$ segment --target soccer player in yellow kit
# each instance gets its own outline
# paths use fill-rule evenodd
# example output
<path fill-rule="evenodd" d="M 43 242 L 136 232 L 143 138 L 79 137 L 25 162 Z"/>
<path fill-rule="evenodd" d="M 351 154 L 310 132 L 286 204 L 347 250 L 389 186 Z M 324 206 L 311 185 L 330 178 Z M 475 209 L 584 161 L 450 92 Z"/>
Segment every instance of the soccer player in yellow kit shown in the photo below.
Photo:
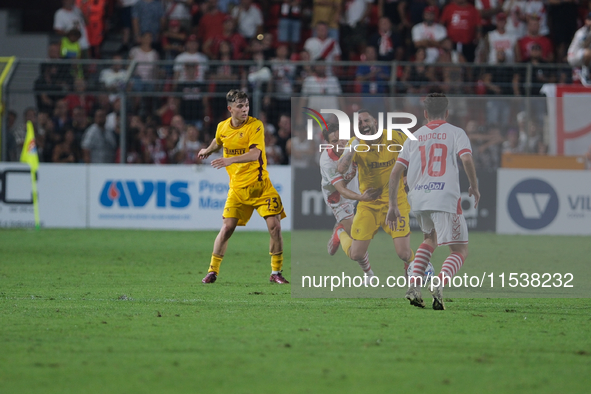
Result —
<path fill-rule="evenodd" d="M 370 189 L 381 189 L 381 194 L 376 201 L 363 201 L 358 204 L 351 230 L 351 237 L 350 246 L 344 244 L 341 236 L 341 244 L 350 258 L 361 264 L 368 259 L 368 249 L 371 241 L 381 226 L 393 239 L 395 249 L 399 257 L 404 262 L 405 276 L 409 265 L 415 257 L 410 245 L 410 231 L 409 220 L 410 206 L 407 200 L 405 186 L 402 179 L 398 187 L 400 217 L 396 229 L 392 230 L 387 226 L 385 221 L 389 206 L 389 180 L 392 169 L 396 162 L 400 148 L 395 146 L 388 148 L 389 145 L 397 144 L 402 145 L 407 138 L 405 134 L 396 130 L 392 131 L 392 140 L 388 140 L 385 129 L 378 140 L 360 140 L 354 137 L 351 142 L 352 148 L 350 152 L 345 152 L 338 161 L 338 172 L 345 173 L 353 161 L 358 165 L 359 188 L 361 194 Z M 367 110 L 361 109 L 358 113 L 359 132 L 366 135 L 376 135 L 378 125 L 376 120 Z M 360 143 L 368 147 L 359 147 L 357 152 L 352 147 Z"/>
<path fill-rule="evenodd" d="M 282 276 L 283 252 L 283 241 L 281 231 L 280 220 L 286 217 L 280 196 L 270 181 L 266 166 L 267 165 L 264 140 L 264 128 L 261 121 L 249 115 L 249 101 L 247 93 L 237 90 L 231 90 L 226 97 L 230 118 L 218 124 L 215 138 L 208 148 L 199 151 L 199 158 L 205 158 L 223 148 L 223 157 L 212 161 L 211 165 L 217 169 L 225 167 L 230 177 L 229 190 L 223 213 L 223 225 L 215 241 L 208 273 L 203 279 L 202 283 L 215 283 L 219 270 L 229 240 L 237 226 L 244 226 L 249 221 L 254 209 L 265 219 L 270 236 L 271 274 L 269 282 L 283 284 L 290 283 Z"/>

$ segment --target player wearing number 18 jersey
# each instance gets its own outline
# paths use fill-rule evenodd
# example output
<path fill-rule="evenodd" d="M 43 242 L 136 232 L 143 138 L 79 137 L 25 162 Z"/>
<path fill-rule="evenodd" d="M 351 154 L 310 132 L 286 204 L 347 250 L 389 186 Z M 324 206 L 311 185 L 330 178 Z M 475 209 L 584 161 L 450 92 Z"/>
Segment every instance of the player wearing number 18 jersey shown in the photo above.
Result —
<path fill-rule="evenodd" d="M 470 183 L 469 194 L 474 196 L 476 205 L 480 199 L 470 143 L 465 131 L 446 122 L 448 101 L 444 94 L 434 93 L 428 95 L 424 102 L 425 113 L 428 123 L 415 132 L 416 141 L 407 140 L 390 176 L 390 187 L 398 182 L 403 171 L 407 169 L 408 198 L 412 209 L 424 234 L 424 241 L 417 251 L 415 259 L 411 265 L 412 275 L 406 297 L 412 305 L 424 307 L 419 286 L 415 286 L 415 278 L 422 278 L 435 248 L 439 245 L 449 245 L 451 253 L 445 261 L 439 274 L 441 285 L 433 290 L 433 309 L 443 310 L 442 287 L 459 271 L 467 256 L 468 232 L 466 222 L 462 214 L 458 166 L 458 156 L 462 161 Z M 396 228 L 396 219 L 400 216 L 396 194 L 391 193 L 387 221 L 390 228 Z"/>

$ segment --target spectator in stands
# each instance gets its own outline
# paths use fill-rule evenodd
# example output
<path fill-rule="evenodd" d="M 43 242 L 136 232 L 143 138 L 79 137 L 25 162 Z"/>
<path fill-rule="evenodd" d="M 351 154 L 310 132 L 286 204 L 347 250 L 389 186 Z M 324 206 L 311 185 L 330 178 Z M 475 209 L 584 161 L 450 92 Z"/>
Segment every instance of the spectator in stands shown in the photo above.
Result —
<path fill-rule="evenodd" d="M 517 40 L 524 36 L 526 33 L 526 29 L 525 20 L 526 16 L 525 11 L 524 2 L 520 0 L 508 0 L 503 3 L 503 10 L 507 15 L 507 21 L 506 30 L 508 34 L 515 36 Z"/>
<path fill-rule="evenodd" d="M 162 33 L 162 46 L 164 53 L 164 60 L 172 60 L 176 58 L 179 54 L 183 52 L 184 47 L 187 36 L 185 32 L 181 28 L 181 23 L 177 20 L 173 19 L 168 22 L 168 29 Z"/>
<path fill-rule="evenodd" d="M 217 7 L 217 0 L 206 0 L 202 5 L 203 11 L 203 15 L 200 20 L 197 30 L 198 39 L 202 42 L 207 42 L 211 39 L 223 35 L 224 31 L 223 24 L 227 14 L 220 11 Z"/>
<path fill-rule="evenodd" d="M 503 11 L 503 0 L 475 0 L 474 4 L 479 13 L 481 18 L 482 28 L 482 34 L 485 35 L 489 32 L 495 29 L 498 21 L 496 15 Z"/>
<path fill-rule="evenodd" d="M 133 89 L 136 91 L 151 91 L 153 88 L 157 69 L 153 63 L 159 60 L 159 54 L 152 48 L 152 33 L 148 32 L 142 33 L 141 41 L 141 45 L 131 49 L 129 56 L 130 60 L 135 60 L 140 63 L 136 67 L 134 76 L 133 77 Z M 135 110 L 137 110 L 141 102 L 142 97 L 136 96 L 134 104 Z"/>
<path fill-rule="evenodd" d="M 387 90 L 387 83 L 390 78 L 390 68 L 387 66 L 381 66 L 370 64 L 363 64 L 358 66 L 355 79 L 360 85 L 361 89 L 360 93 L 367 95 L 384 94 Z M 369 63 L 377 61 L 377 49 L 372 46 L 367 46 L 365 52 L 365 61 Z M 364 103 L 362 107 L 367 107 Z"/>
<path fill-rule="evenodd" d="M 60 138 L 62 137 L 66 127 L 70 125 L 71 121 L 69 115 L 68 104 L 65 99 L 60 99 L 62 100 L 57 101 L 54 111 L 53 116 L 53 121 L 55 128 L 55 132 L 59 134 Z"/>
<path fill-rule="evenodd" d="M 301 87 L 305 78 L 313 74 L 312 66 L 308 64 L 300 65 L 296 66 L 295 79 L 294 90 L 301 91 Z M 306 50 L 302 50 L 298 55 L 300 62 L 307 62 L 311 61 L 309 53 Z"/>
<path fill-rule="evenodd" d="M 531 52 L 532 48 L 536 43 L 542 52 L 542 59 L 546 62 L 553 62 L 553 49 L 552 42 L 547 37 L 540 35 L 540 20 L 539 16 L 533 15 L 528 17 L 527 22 L 527 34 L 517 42 L 517 46 L 518 50 L 516 52 L 516 61 L 521 62 L 525 62 L 529 61 L 532 55 Z"/>
<path fill-rule="evenodd" d="M 63 142 L 60 143 L 54 148 L 52 158 L 52 162 L 59 163 L 76 163 L 80 162 L 81 157 L 80 152 L 76 143 L 74 130 L 72 128 L 68 128 L 65 132 Z"/>
<path fill-rule="evenodd" d="M 442 40 L 447 37 L 447 32 L 444 26 L 435 22 L 437 12 L 437 8 L 433 6 L 429 6 L 425 8 L 423 15 L 423 22 L 412 27 L 412 37 L 413 43 L 416 48 L 425 48 L 426 57 L 425 62 L 429 64 L 437 62 L 439 55 L 439 48 Z"/>
<path fill-rule="evenodd" d="M 423 94 L 429 92 L 434 82 L 437 82 L 433 67 L 425 65 L 426 54 L 425 49 L 419 48 L 416 52 L 413 64 L 406 66 L 402 80 L 408 93 L 413 94 Z"/>
<path fill-rule="evenodd" d="M 315 28 L 316 36 L 308 38 L 304 44 L 304 48 L 308 53 L 310 57 L 310 60 L 316 61 L 320 60 L 329 63 L 333 61 L 339 61 L 341 58 L 341 50 L 337 41 L 328 36 L 328 25 L 322 21 L 317 23 Z M 332 67 L 327 70 L 328 75 L 332 75 Z"/>
<path fill-rule="evenodd" d="M 281 149 L 283 161 L 282 160 L 281 164 L 288 164 L 288 161 L 290 154 L 288 151 L 287 146 L 292 137 L 291 126 L 291 117 L 288 113 L 284 113 L 280 115 L 278 123 L 278 128 L 276 134 L 277 138 L 276 143 Z"/>
<path fill-rule="evenodd" d="M 277 49 L 277 57 L 271 60 L 271 69 L 273 76 L 269 84 L 269 92 L 275 93 L 273 105 L 274 113 L 279 113 L 289 112 L 291 108 L 291 96 L 294 91 L 293 86 L 296 70 L 296 66 L 289 61 L 289 48 L 285 45 L 279 45 Z M 265 103 L 270 104 L 270 99 L 268 95 Z"/>
<path fill-rule="evenodd" d="M 86 93 L 86 83 L 85 79 L 81 78 L 77 78 L 74 83 L 74 91 L 65 97 L 66 102 L 68 103 L 68 110 L 71 114 L 75 107 L 82 107 L 88 113 L 92 113 L 95 105 L 96 101 L 95 97 Z"/>
<path fill-rule="evenodd" d="M 165 12 L 162 2 L 157 0 L 140 0 L 133 6 L 132 13 L 132 21 L 136 43 L 141 44 L 145 33 L 150 33 L 151 43 L 155 49 L 159 50 L 161 49 L 160 40 L 160 34 L 161 30 L 165 25 Z"/>
<path fill-rule="evenodd" d="M 122 45 L 119 51 L 121 52 L 125 52 L 129 51 L 130 47 L 130 43 L 132 23 L 132 9 L 134 5 L 139 1 L 137 0 L 117 0 L 120 6 L 118 16 L 119 14 L 119 20 L 122 27 Z"/>
<path fill-rule="evenodd" d="M 510 96 L 514 95 L 513 86 L 513 68 L 502 67 L 506 64 L 505 55 L 505 51 L 501 49 L 496 52 L 496 66 L 485 69 L 482 78 L 482 82 L 485 88 L 484 94 L 489 95 L 499 95 Z M 487 101 L 486 108 L 486 116 L 488 124 L 496 123 L 498 124 L 507 125 L 510 120 L 511 103 L 508 99 L 500 98 L 492 98 Z"/>
<path fill-rule="evenodd" d="M 113 163 L 115 160 L 115 152 L 117 148 L 117 141 L 114 133 L 105 129 L 106 115 L 105 111 L 99 108 L 95 113 L 94 118 L 94 122 L 86 131 L 83 137 L 81 145 L 83 152 L 83 158 L 85 163 Z"/>
<path fill-rule="evenodd" d="M 203 82 L 207 71 L 208 71 L 208 58 L 203 53 L 199 52 L 199 42 L 196 35 L 190 35 L 185 45 L 185 51 L 179 54 L 175 59 L 174 71 L 176 80 L 186 77 L 183 65 L 190 63 L 198 66 L 196 77 L 199 81 Z"/>
<path fill-rule="evenodd" d="M 542 47 L 537 43 L 534 42 L 529 48 L 529 62 L 533 66 L 531 74 L 531 86 L 529 95 L 535 96 L 539 96 L 542 84 L 555 82 L 555 75 L 552 74 L 550 69 L 544 66 L 547 62 L 544 60 Z M 515 95 L 521 94 L 528 95 L 528 92 L 525 90 L 523 85 L 526 80 L 527 74 L 527 68 L 523 67 L 515 70 L 513 81 Z"/>
<path fill-rule="evenodd" d="M 301 0 L 283 0 L 280 10 L 280 14 L 278 22 L 278 42 L 289 45 L 291 52 L 295 51 L 301 39 L 302 19 L 302 4 Z M 331 1 L 323 0 L 322 2 L 331 4 Z"/>
<path fill-rule="evenodd" d="M 118 134 L 117 129 L 119 125 L 119 117 L 121 102 L 118 97 L 113 103 L 112 111 L 108 113 L 106 117 L 105 128 L 108 130 Z"/>
<path fill-rule="evenodd" d="M 187 127 L 187 132 L 185 138 L 180 141 L 182 145 L 179 150 L 177 158 L 179 163 L 186 164 L 201 164 L 201 160 L 198 156 L 198 152 L 203 146 L 199 140 L 199 130 L 195 125 L 191 125 Z"/>
<path fill-rule="evenodd" d="M 476 8 L 465 0 L 455 0 L 444 8 L 441 19 L 441 23 L 446 27 L 448 35 L 456 46 L 457 50 L 462 53 L 467 62 L 474 63 L 476 46 L 480 37 L 480 28 L 481 20 L 480 15 Z"/>
<path fill-rule="evenodd" d="M 555 58 L 557 62 L 564 62 L 566 58 L 568 46 L 577 29 L 578 23 L 578 1 L 572 0 L 556 0 L 547 2 L 550 33 L 550 37 L 556 49 Z"/>
<path fill-rule="evenodd" d="M 504 140 L 498 125 L 493 124 L 489 126 L 487 133 L 487 140 L 483 143 L 479 145 L 477 157 L 479 161 L 476 165 L 485 169 L 497 169 L 500 165 L 501 153 Z"/>
<path fill-rule="evenodd" d="M 342 92 L 339 80 L 334 76 L 327 75 L 327 66 L 321 63 L 313 66 L 313 74 L 304 79 L 301 92 L 305 96 L 310 96 L 304 99 L 304 104 L 300 107 L 321 108 L 345 108 L 345 104 L 343 98 L 339 96 Z M 299 118 L 297 123 L 301 125 L 301 113 L 299 113 Z M 307 106 L 305 103 L 307 100 Z"/>
<path fill-rule="evenodd" d="M 567 61 L 573 67 L 582 67 L 582 75 L 583 83 L 586 87 L 591 81 L 591 74 L 588 69 L 591 65 L 591 12 L 587 14 L 585 21 L 585 25 L 576 31 L 568 50 Z"/>
<path fill-rule="evenodd" d="M 185 29 L 189 28 L 191 24 L 192 15 L 191 14 L 191 9 L 194 3 L 194 0 L 163 0 L 165 12 L 165 15 L 169 22 L 175 21 L 176 22 Z"/>
<path fill-rule="evenodd" d="M 313 0 L 312 19 L 310 25 L 316 27 L 319 23 L 323 23 L 326 25 L 327 29 L 326 35 L 336 42 L 339 42 L 339 21 L 342 9 L 341 0 Z M 313 31 L 314 37 L 318 37 L 318 31 L 317 29 Z"/>
<path fill-rule="evenodd" d="M 83 107 L 79 106 L 73 109 L 72 114 L 71 126 L 73 131 L 74 131 L 75 139 L 79 147 L 82 140 L 82 136 L 90 124 L 89 120 L 87 116 L 87 113 Z"/>
<path fill-rule="evenodd" d="M 37 107 L 40 111 L 52 113 L 57 100 L 64 97 L 64 92 L 68 90 L 68 84 L 63 81 L 60 82 L 58 72 L 64 69 L 55 64 L 42 64 L 42 73 L 35 82 L 34 87 L 36 94 L 36 101 Z"/>
<path fill-rule="evenodd" d="M 265 136 L 264 134 L 266 156 L 268 164 L 273 165 L 277 165 L 282 164 L 284 160 L 282 156 L 282 150 L 277 144 L 277 137 L 271 132 L 265 130 Z"/>
<path fill-rule="evenodd" d="M 226 16 L 223 23 L 223 32 L 218 36 L 211 38 L 203 44 L 203 51 L 210 59 L 217 59 L 219 55 L 219 46 L 222 41 L 226 41 L 230 43 L 232 48 L 232 58 L 235 60 L 241 60 L 248 47 L 248 43 L 240 34 L 236 32 L 236 21 L 230 16 Z"/>
<path fill-rule="evenodd" d="M 180 115 L 189 123 L 202 127 L 204 121 L 205 115 L 209 113 L 209 98 L 202 95 L 205 90 L 204 78 L 199 71 L 200 66 L 195 63 L 188 63 L 183 63 L 183 69 L 179 76 L 175 81 L 177 91 L 183 93 L 180 105 Z"/>
<path fill-rule="evenodd" d="M 240 0 L 240 5 L 232 10 L 232 17 L 234 17 L 237 23 L 238 31 L 242 36 L 249 40 L 256 37 L 257 35 L 262 33 L 263 15 L 258 5 L 253 5 L 253 0 Z"/>
<path fill-rule="evenodd" d="M 142 140 L 143 149 L 144 155 L 144 162 L 152 164 L 168 164 L 169 162 L 168 154 L 166 150 L 165 143 L 166 142 L 164 138 L 160 138 L 157 133 L 154 125 L 148 125 L 145 130 L 145 134 Z"/>
<path fill-rule="evenodd" d="M 343 47 L 347 60 L 353 60 L 363 53 L 367 44 L 367 22 L 373 0 L 349 0 L 344 11 L 344 18 L 342 26 L 343 37 L 342 38 Z"/>
<path fill-rule="evenodd" d="M 63 37 L 67 35 L 71 30 L 76 29 L 81 33 L 80 41 L 79 44 L 82 51 L 87 51 L 89 47 L 89 44 L 87 36 L 86 27 L 83 14 L 79 8 L 75 6 L 75 0 L 62 0 L 62 8 L 58 9 L 54 15 L 53 29 L 56 34 Z"/>
<path fill-rule="evenodd" d="M 515 49 L 517 41 L 517 37 L 506 30 L 507 18 L 505 13 L 499 13 L 496 17 L 497 22 L 496 29 L 489 32 L 485 37 L 483 42 L 482 59 L 482 63 L 496 64 L 498 57 L 497 53 L 500 51 L 504 51 L 504 63 L 509 64 L 514 62 Z"/>
<path fill-rule="evenodd" d="M 166 99 L 166 100 L 162 106 L 156 111 L 156 115 L 160 118 L 160 123 L 164 126 L 169 126 L 173 117 L 180 114 L 180 109 L 181 99 L 177 97 L 171 96 Z"/>
<path fill-rule="evenodd" d="M 502 147 L 502 154 L 516 154 L 524 152 L 524 145 L 520 141 L 519 136 L 519 132 L 514 129 L 510 129 L 507 134 L 507 140 L 503 142 Z"/>
<path fill-rule="evenodd" d="M 380 61 L 391 61 L 395 59 L 402 60 L 404 56 L 405 49 L 402 40 L 397 32 L 393 31 L 390 19 L 386 17 L 380 17 L 378 23 L 378 32 L 374 35 L 370 41 L 370 46 L 373 46 L 378 49 L 377 58 Z"/>
<path fill-rule="evenodd" d="M 169 160 L 167 164 L 176 164 L 178 161 L 180 135 L 180 133 L 178 129 L 172 126 L 170 126 L 164 142 L 165 144 L 165 148 L 167 152 L 168 160 Z"/>
<path fill-rule="evenodd" d="M 102 43 L 105 29 L 104 23 L 105 15 L 105 11 L 107 0 L 77 0 L 77 5 L 80 9 L 84 17 L 86 24 L 86 29 L 88 41 L 90 48 L 90 56 L 98 60 L 100 57 L 100 47 Z"/>
<path fill-rule="evenodd" d="M 529 121 L 528 137 L 525 146 L 525 153 L 538 153 L 538 143 L 542 141 L 541 128 L 537 121 Z"/>
<path fill-rule="evenodd" d="M 19 159 L 26 136 L 27 130 L 27 122 L 30 121 L 36 126 L 37 124 L 37 111 L 34 107 L 29 107 L 24 110 L 23 115 L 23 122 L 19 125 L 15 127 L 13 124 L 13 132 L 14 138 L 16 145 Z M 36 135 L 39 133 L 35 129 Z"/>
<path fill-rule="evenodd" d="M 227 14 L 231 12 L 233 8 L 237 6 L 239 4 L 239 0 L 219 0 L 217 4 L 217 8 L 223 13 Z"/>
<path fill-rule="evenodd" d="M 545 144 L 541 138 L 537 143 L 537 148 L 535 153 L 536 153 L 539 155 L 547 155 L 548 153 L 548 146 L 546 143 Z"/>
<path fill-rule="evenodd" d="M 99 81 L 103 86 L 105 90 L 111 92 L 110 99 L 112 103 L 116 98 L 118 96 L 114 93 L 124 90 L 127 71 L 124 66 L 122 56 L 117 54 L 112 57 L 111 67 L 102 70 L 99 76 Z"/>
<path fill-rule="evenodd" d="M 525 13 L 526 21 L 530 17 L 537 17 L 540 23 L 539 26 L 539 34 L 543 36 L 548 36 L 550 32 L 548 27 L 547 18 L 547 12 L 545 4 L 546 0 L 528 0 L 524 2 Z"/>
<path fill-rule="evenodd" d="M 63 59 L 80 59 L 82 56 L 82 52 L 79 40 L 81 36 L 80 32 L 76 27 L 67 33 L 61 40 L 60 49 L 60 57 Z"/>
<path fill-rule="evenodd" d="M 378 0 L 377 4 L 378 8 L 378 13 L 380 17 L 387 17 L 396 29 L 398 33 L 405 35 L 404 30 L 409 30 L 412 26 L 410 21 L 407 16 L 407 2 L 412 4 L 414 1 L 400 0 Z"/>

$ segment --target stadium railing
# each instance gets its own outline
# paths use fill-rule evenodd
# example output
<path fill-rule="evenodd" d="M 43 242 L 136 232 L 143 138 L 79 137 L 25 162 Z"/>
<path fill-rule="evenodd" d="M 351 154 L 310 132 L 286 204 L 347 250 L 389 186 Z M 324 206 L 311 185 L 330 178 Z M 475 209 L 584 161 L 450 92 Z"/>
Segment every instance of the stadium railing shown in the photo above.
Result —
<path fill-rule="evenodd" d="M 89 60 L 16 59 L 3 87 L 4 108 L 2 127 L 2 137 L 8 132 L 8 113 L 13 110 L 22 122 L 23 109 L 31 107 L 51 115 L 57 100 L 68 97 L 70 105 L 78 103 L 94 108 L 103 107 L 111 112 L 117 100 L 119 107 L 119 128 L 120 162 L 125 163 L 126 139 L 130 115 L 152 116 L 159 109 L 165 107 L 167 99 L 177 104 L 185 118 L 207 129 L 226 114 L 225 94 L 232 88 L 247 89 L 251 98 L 251 113 L 256 117 L 264 110 L 271 120 L 277 120 L 279 113 L 290 112 L 290 98 L 294 96 L 309 96 L 304 78 L 317 72 L 336 77 L 342 97 L 407 97 L 420 96 L 432 91 L 441 91 L 452 97 L 506 98 L 521 95 L 528 104 L 531 97 L 539 97 L 539 91 L 543 83 L 552 82 L 572 83 L 572 68 L 562 64 L 536 66 L 531 64 L 490 65 L 461 63 L 420 64 L 411 62 L 348 62 L 234 61 L 230 62 L 212 61 L 196 65 L 175 65 L 174 61 L 147 63 L 131 61 Z M 111 73 L 109 81 L 105 77 L 108 69 L 120 69 L 118 84 Z M 364 81 L 363 76 L 376 69 L 379 77 Z M 7 157 L 6 138 L 2 138 L 2 161 Z M 93 105 L 79 98 L 83 96 L 93 97 Z M 531 105 L 527 104 L 526 109 L 529 115 Z"/>

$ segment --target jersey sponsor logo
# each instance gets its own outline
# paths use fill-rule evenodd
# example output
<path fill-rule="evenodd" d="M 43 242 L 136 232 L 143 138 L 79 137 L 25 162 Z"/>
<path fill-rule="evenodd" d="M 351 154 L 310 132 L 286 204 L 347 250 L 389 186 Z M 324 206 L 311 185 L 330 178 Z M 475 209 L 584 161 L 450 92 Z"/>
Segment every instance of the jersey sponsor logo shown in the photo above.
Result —
<path fill-rule="evenodd" d="M 558 213 L 559 203 L 558 195 L 552 186 L 548 183 L 539 179 L 526 179 L 517 184 L 510 192 L 507 203 L 509 215 L 516 224 L 523 228 L 531 230 L 536 230 L 541 229 L 549 225 L 556 217 Z"/>
<path fill-rule="evenodd" d="M 120 208 L 141 208 L 147 205 L 150 200 L 155 200 L 155 206 L 159 208 L 164 208 L 168 206 L 174 208 L 185 208 L 191 203 L 191 198 L 187 191 L 188 187 L 188 182 L 172 182 L 168 183 L 164 181 L 142 181 L 140 188 L 135 180 L 107 180 L 103 187 L 99 199 L 101 205 L 108 208 L 112 207 L 116 201 Z"/>
<path fill-rule="evenodd" d="M 429 182 L 428 184 L 418 185 L 415 186 L 414 190 L 419 190 L 417 191 L 424 190 L 426 194 L 427 193 L 432 191 L 435 190 L 443 190 L 445 185 L 445 182 Z"/>
<path fill-rule="evenodd" d="M 246 153 L 246 149 L 232 149 L 224 148 L 225 154 L 228 155 L 240 155 Z"/>
<path fill-rule="evenodd" d="M 397 159 L 392 159 L 392 160 L 385 162 L 369 162 L 368 164 L 369 168 L 373 169 L 390 167 L 391 166 L 395 164 L 396 160 Z"/>

